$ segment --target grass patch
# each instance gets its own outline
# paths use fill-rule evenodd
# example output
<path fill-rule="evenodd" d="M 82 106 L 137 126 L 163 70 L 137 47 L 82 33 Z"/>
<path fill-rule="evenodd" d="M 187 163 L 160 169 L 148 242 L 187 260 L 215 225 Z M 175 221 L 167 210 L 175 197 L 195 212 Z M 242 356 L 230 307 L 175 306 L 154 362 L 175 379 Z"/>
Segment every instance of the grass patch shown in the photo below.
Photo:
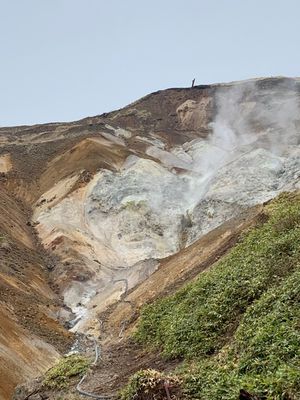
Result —
<path fill-rule="evenodd" d="M 47 371 L 44 378 L 43 385 L 49 388 L 55 389 L 59 389 L 68 388 L 70 381 L 70 379 L 76 376 L 80 376 L 84 375 L 90 365 L 90 361 L 86 358 L 77 354 L 73 354 L 75 355 L 66 356 L 60 359 L 57 364 Z"/>
<path fill-rule="evenodd" d="M 237 399 L 240 388 L 266 399 L 300 399 L 300 305 L 300 298 L 298 292 L 300 285 L 300 194 L 282 194 L 268 205 L 265 210 L 269 218 L 264 224 L 249 231 L 233 249 L 210 270 L 200 275 L 197 281 L 189 284 L 173 295 L 147 306 L 143 309 L 135 336 L 138 341 L 150 347 L 160 349 L 166 358 L 182 357 L 185 361 L 185 368 L 179 373 L 183 380 L 186 394 L 192 399 Z"/>

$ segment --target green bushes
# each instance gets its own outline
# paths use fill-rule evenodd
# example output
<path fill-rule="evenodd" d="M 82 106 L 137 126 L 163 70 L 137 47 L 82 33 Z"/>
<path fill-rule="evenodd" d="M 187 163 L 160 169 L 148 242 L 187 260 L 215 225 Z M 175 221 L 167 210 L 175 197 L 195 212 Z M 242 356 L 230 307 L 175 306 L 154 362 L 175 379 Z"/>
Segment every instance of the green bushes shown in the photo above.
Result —
<path fill-rule="evenodd" d="M 180 371 L 186 394 L 192 399 L 237 399 L 239 390 L 243 389 L 267 399 L 300 399 L 300 296 L 298 292 L 300 287 L 300 194 L 283 194 L 267 206 L 268 221 L 246 233 L 237 246 L 210 270 L 200 275 L 197 281 L 186 286 L 174 295 L 156 302 L 144 308 L 135 337 L 140 342 L 152 347 L 161 349 L 164 356 L 168 358 L 181 357 L 186 360 L 184 369 Z"/>
<path fill-rule="evenodd" d="M 288 211 L 290 217 L 300 215 L 300 202 L 298 198 L 290 205 L 289 197 L 281 196 L 270 208 L 271 214 L 268 222 L 248 233 L 236 247 L 212 269 L 200 275 L 197 281 L 187 286 L 172 296 L 161 300 L 145 308 L 142 313 L 136 337 L 140 342 L 162 348 L 163 354 L 168 357 L 184 356 L 188 358 L 212 354 L 221 348 L 227 341 L 234 331 L 247 307 L 262 295 L 266 290 L 278 284 L 295 269 L 299 261 L 300 249 L 300 224 L 292 225 L 290 229 L 279 232 L 277 228 L 281 218 L 285 218 Z"/>
<path fill-rule="evenodd" d="M 238 391 L 242 388 L 263 398 L 270 399 L 300 399 L 300 294 L 299 290 L 300 280 L 300 270 L 297 270 L 281 285 L 270 290 L 266 293 L 247 310 L 242 319 L 231 343 L 216 356 L 196 363 L 196 367 L 192 371 L 187 367 L 181 372 L 185 377 L 185 390 L 192 397 L 200 393 L 203 398 L 217 398 L 222 392 L 222 399 L 236 399 Z"/>
<path fill-rule="evenodd" d="M 90 361 L 84 357 L 75 353 L 74 355 L 66 356 L 60 359 L 59 362 L 46 372 L 44 380 L 43 385 L 50 388 L 57 388 L 59 389 L 68 387 L 71 378 L 78 375 L 84 375 L 90 365 Z"/>

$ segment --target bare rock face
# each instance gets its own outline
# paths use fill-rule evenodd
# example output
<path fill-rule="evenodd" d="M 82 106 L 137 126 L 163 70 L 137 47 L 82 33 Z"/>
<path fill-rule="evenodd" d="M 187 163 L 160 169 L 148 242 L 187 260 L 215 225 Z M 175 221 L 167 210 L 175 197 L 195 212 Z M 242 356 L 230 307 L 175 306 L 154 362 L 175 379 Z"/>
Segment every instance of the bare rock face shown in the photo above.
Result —
<path fill-rule="evenodd" d="M 199 101 L 191 100 L 186 101 L 178 107 L 176 111 L 177 115 L 182 127 L 187 129 L 194 130 L 206 129 L 210 121 L 210 116 L 213 102 L 211 98 L 204 98 Z"/>
<path fill-rule="evenodd" d="M 1 156 L 0 157 L 0 173 L 5 174 L 10 171 L 12 166 L 11 163 L 10 155 L 9 154 L 5 154 Z"/>

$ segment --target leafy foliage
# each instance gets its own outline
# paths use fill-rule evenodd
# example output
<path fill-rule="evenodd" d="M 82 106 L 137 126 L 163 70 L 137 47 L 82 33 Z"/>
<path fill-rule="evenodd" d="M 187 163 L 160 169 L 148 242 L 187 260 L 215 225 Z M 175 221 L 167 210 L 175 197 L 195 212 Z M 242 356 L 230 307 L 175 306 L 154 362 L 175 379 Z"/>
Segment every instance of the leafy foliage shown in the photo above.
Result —
<path fill-rule="evenodd" d="M 83 375 L 87 370 L 90 364 L 90 361 L 84 357 L 80 355 L 74 354 L 75 355 L 66 356 L 60 359 L 57 364 L 47 371 L 43 382 L 44 386 L 51 388 L 59 388 L 59 389 L 68 387 L 69 382 L 72 377 L 79 375 Z"/>
<path fill-rule="evenodd" d="M 300 271 L 297 270 L 281 285 L 270 290 L 266 293 L 246 311 L 236 332 L 232 343 L 216 356 L 196 363 L 196 367 L 193 371 L 188 365 L 182 372 L 186 380 L 186 390 L 193 398 L 198 392 L 205 398 L 235 399 L 239 389 L 243 388 L 250 392 L 267 399 L 300 399 L 300 294 L 299 290 L 300 278 Z"/>
<path fill-rule="evenodd" d="M 184 369 L 179 372 L 183 379 L 186 394 L 193 399 L 236 399 L 241 388 L 266 399 L 300 399 L 300 268 L 300 194 L 282 194 L 265 208 L 269 219 L 264 224 L 253 229 L 244 235 L 239 244 L 210 270 L 200 275 L 198 280 L 186 286 L 173 295 L 158 301 L 144 308 L 135 336 L 138 341 L 149 346 L 162 349 L 164 356 L 169 358 L 181 357 L 186 360 Z"/>

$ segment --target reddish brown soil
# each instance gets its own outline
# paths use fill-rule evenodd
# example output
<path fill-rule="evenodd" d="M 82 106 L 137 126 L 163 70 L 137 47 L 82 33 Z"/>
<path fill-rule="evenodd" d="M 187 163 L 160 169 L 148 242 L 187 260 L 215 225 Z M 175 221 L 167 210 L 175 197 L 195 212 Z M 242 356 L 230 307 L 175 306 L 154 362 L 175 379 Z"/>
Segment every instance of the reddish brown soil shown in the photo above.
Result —
<path fill-rule="evenodd" d="M 38 361 L 34 343 L 39 338 L 45 343 L 60 351 L 65 351 L 69 346 L 73 337 L 53 317 L 55 312 L 59 305 L 59 300 L 48 284 L 48 273 L 47 266 L 51 261 L 39 245 L 34 231 L 28 222 L 30 218 L 30 211 L 6 190 L 1 187 L 0 192 L 0 335 L 0 398 L 9 399 L 14 387 L 22 379 L 29 378 L 36 371 L 43 369 L 43 365 L 47 365 L 50 354 L 44 353 L 45 361 Z M 23 371 L 18 362 L 18 358 L 13 359 L 15 354 L 27 361 L 28 365 Z M 43 351 L 41 348 L 39 357 L 43 357 Z M 36 361 L 38 368 L 33 368 Z M 17 336 L 13 340 L 13 335 Z"/>

